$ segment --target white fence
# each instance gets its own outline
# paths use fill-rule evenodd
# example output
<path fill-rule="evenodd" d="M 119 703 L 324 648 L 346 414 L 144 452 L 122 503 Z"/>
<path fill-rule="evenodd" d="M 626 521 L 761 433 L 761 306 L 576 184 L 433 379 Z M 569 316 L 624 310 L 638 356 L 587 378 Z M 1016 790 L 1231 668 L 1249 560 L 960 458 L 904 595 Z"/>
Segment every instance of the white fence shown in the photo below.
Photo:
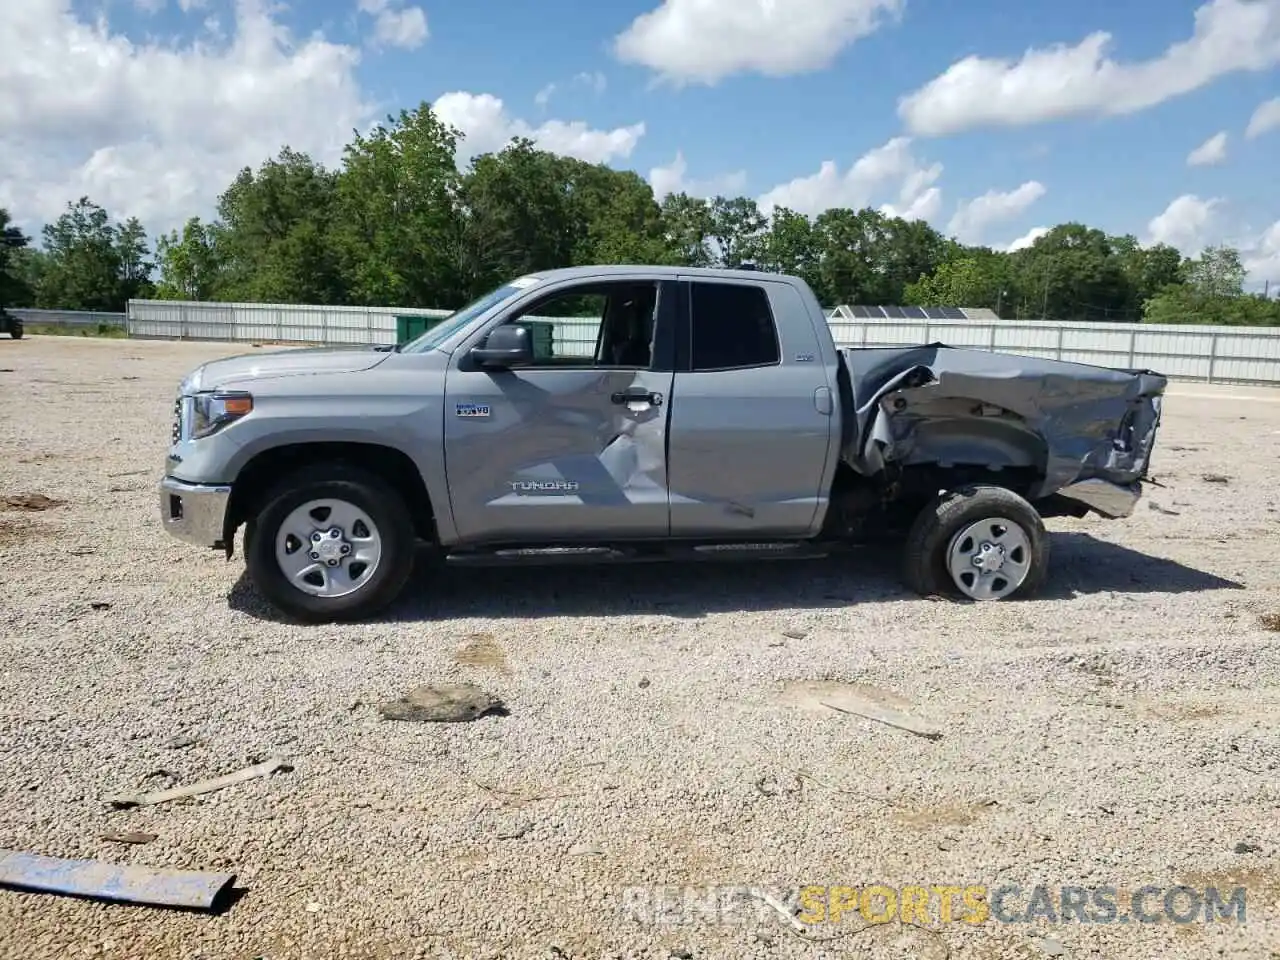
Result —
<path fill-rule="evenodd" d="M 836 317 L 828 319 L 835 340 L 842 346 L 905 346 L 932 342 L 1113 367 L 1152 369 L 1176 379 L 1280 385 L 1280 328 L 1094 323 L 1062 323 L 1043 321 L 930 320 L 926 321 L 853 320 Z"/>
<path fill-rule="evenodd" d="M 328 344 L 390 344 L 397 340 L 397 316 L 444 317 L 451 311 L 433 309 L 171 301 L 131 300 L 128 305 L 128 327 L 130 337 L 149 338 Z"/>
<path fill-rule="evenodd" d="M 1109 366 L 1150 368 L 1179 379 L 1280 385 L 1280 328 L 1016 321 L 971 318 L 954 320 L 902 320 L 854 318 L 846 307 L 827 310 L 827 320 L 836 343 L 845 347 L 903 346 L 934 342 Z M 405 308 L 308 306 L 243 303 L 130 301 L 128 316 L 129 336 L 182 339 L 325 344 L 388 344 L 396 341 L 396 316 L 441 317 L 448 311 Z M 556 352 L 589 356 L 595 337 L 594 325 L 588 320 L 550 320 Z"/>

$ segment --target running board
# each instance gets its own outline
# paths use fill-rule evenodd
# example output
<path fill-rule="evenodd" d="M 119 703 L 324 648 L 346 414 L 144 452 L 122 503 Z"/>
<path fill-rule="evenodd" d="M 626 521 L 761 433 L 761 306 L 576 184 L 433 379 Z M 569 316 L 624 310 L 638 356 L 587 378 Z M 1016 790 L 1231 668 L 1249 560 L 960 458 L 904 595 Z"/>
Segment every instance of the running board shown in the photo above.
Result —
<path fill-rule="evenodd" d="M 469 550 L 446 554 L 444 560 L 448 565 L 473 566 L 544 565 L 594 563 L 630 563 L 668 561 L 707 561 L 801 559 L 815 559 L 829 556 L 834 546 L 828 543 L 820 547 L 804 540 L 754 543 L 680 543 L 606 546 L 602 545 L 534 547 L 506 547 L 487 550 Z"/>

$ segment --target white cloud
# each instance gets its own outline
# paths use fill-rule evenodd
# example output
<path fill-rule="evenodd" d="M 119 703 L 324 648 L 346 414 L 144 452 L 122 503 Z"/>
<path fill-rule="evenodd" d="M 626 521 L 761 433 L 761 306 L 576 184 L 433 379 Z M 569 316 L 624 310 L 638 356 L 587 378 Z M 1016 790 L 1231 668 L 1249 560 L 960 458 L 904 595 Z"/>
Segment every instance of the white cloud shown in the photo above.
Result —
<path fill-rule="evenodd" d="M 1280 285 L 1280 221 L 1276 221 L 1253 242 L 1242 246 L 1242 262 L 1250 277 L 1251 284 L 1260 286 L 1269 280 L 1271 290 L 1276 290 Z"/>
<path fill-rule="evenodd" d="M 745 189 L 747 178 L 746 172 L 741 170 L 704 180 L 691 180 L 687 178 L 687 163 L 682 151 L 678 151 L 674 160 L 668 165 L 655 167 L 650 170 L 648 180 L 659 203 L 669 194 L 684 192 L 692 197 L 737 196 Z"/>
<path fill-rule="evenodd" d="M 602 72 L 597 71 L 593 72 L 583 72 L 576 75 L 574 79 L 575 83 L 583 84 L 589 86 L 598 95 L 603 93 L 607 86 L 607 78 Z"/>
<path fill-rule="evenodd" d="M 262 0 L 235 0 L 225 37 L 214 23 L 192 41 L 135 42 L 103 22 L 75 14 L 72 0 L 0 2 L 0 171 L 0 203 L 28 233 L 59 216 L 70 202 L 85 194 L 119 219 L 137 216 L 153 234 L 179 227 L 190 215 L 213 216 L 215 200 L 243 167 L 256 168 L 287 145 L 330 167 L 338 166 L 353 129 L 368 131 L 386 111 L 366 97 L 355 75 L 361 54 L 357 47 L 327 41 L 318 35 L 294 36 L 274 17 Z M 595 160 L 629 155 L 644 130 L 644 124 L 607 131 L 590 130 L 585 124 L 551 120 L 537 127 L 507 117 L 497 98 L 455 92 L 441 99 L 453 113 L 445 118 L 473 132 L 466 149 L 499 147 L 516 134 L 532 135 L 544 148 Z"/>
<path fill-rule="evenodd" d="M 1026 51 L 1019 60 L 971 56 L 954 63 L 943 73 L 899 102 L 899 113 L 911 133 L 938 136 L 984 127 L 1022 125 L 1074 116 L 1131 114 L 1200 88 L 1231 72 L 1265 70 L 1280 62 L 1280 0 L 1210 0 L 1196 10 L 1192 37 L 1169 46 L 1160 56 L 1144 61 L 1120 62 L 1106 56 L 1113 36 L 1101 31 L 1090 34 L 1074 46 L 1058 45 Z"/>
<path fill-rule="evenodd" d="M 1215 239 L 1218 216 L 1223 201 L 1218 198 L 1202 199 L 1193 194 L 1184 194 L 1174 199 L 1163 212 L 1149 221 L 1147 244 L 1165 243 L 1178 248 L 1185 256 L 1192 257 L 1196 256 Z"/>
<path fill-rule="evenodd" d="M 1051 228 L 1043 226 L 1038 226 L 1030 229 L 1027 233 L 1011 242 L 1006 248 L 1007 252 L 1012 253 L 1022 249 L 1029 248 L 1041 237 L 1049 233 Z"/>
<path fill-rule="evenodd" d="M 1280 97 L 1276 97 L 1260 104 L 1253 113 L 1247 126 L 1245 136 L 1250 139 L 1280 127 Z"/>
<path fill-rule="evenodd" d="M 576 85 L 584 85 L 590 87 L 596 95 L 602 94 L 607 86 L 607 78 L 602 72 L 597 71 L 593 72 L 581 72 L 574 76 L 572 83 Z M 552 96 L 559 88 L 559 83 L 551 82 L 537 92 L 534 97 L 535 104 L 541 108 L 545 108 Z"/>
<path fill-rule="evenodd" d="M 992 190 L 970 201 L 962 201 L 948 226 L 948 231 L 965 243 L 974 244 L 981 241 L 987 228 L 994 224 L 1017 218 L 1046 193 L 1044 185 L 1034 180 L 1028 181 L 1011 191 Z"/>
<path fill-rule="evenodd" d="M 931 221 L 937 217 L 941 210 L 942 204 L 942 196 L 940 188 L 934 187 L 929 187 L 913 199 L 902 205 L 889 203 L 882 204 L 879 211 L 887 217 L 897 217 L 909 221 L 916 220 Z"/>
<path fill-rule="evenodd" d="M 713 84 L 732 74 L 748 72 L 779 76 L 815 71 L 827 67 L 844 48 L 879 29 L 885 17 L 899 15 L 905 0 L 664 0 L 659 7 L 637 17 L 614 41 L 614 53 L 620 60 L 650 67 L 663 79 L 676 84 L 693 83 Z"/>
<path fill-rule="evenodd" d="M 1226 160 L 1228 135 L 1224 130 L 1211 137 L 1192 151 L 1187 158 L 1188 165 L 1195 166 L 1203 166 L 1220 164 Z"/>
<path fill-rule="evenodd" d="M 897 193 L 893 209 L 906 211 L 919 204 L 929 207 L 940 203 L 940 191 L 933 187 L 943 169 L 939 162 L 924 167 L 911 153 L 911 138 L 897 137 L 863 155 L 843 174 L 833 160 L 824 161 L 817 173 L 776 186 L 757 199 L 762 211 L 768 213 L 775 207 L 787 207 L 798 212 L 814 215 L 833 207 L 864 208 L 883 195 Z"/>
<path fill-rule="evenodd" d="M 133 0 L 133 5 L 141 11 L 152 14 L 157 13 L 168 5 L 169 0 Z M 186 13 L 207 7 L 208 0 L 176 0 L 177 5 L 182 12 Z"/>
<path fill-rule="evenodd" d="M 398 7 L 396 0 L 358 0 L 358 10 L 375 18 L 373 38 L 375 46 L 388 46 L 406 49 L 415 49 L 423 45 L 428 38 L 429 32 L 426 16 L 423 10 L 416 6 Z"/>
<path fill-rule="evenodd" d="M 167 230 L 194 213 L 209 214 L 213 200 L 243 166 L 257 166 L 287 144 L 325 163 L 337 162 L 353 128 L 364 126 L 377 112 L 364 97 L 355 76 L 359 50 L 314 36 L 295 38 L 256 0 L 235 0 L 233 34 L 224 40 L 214 29 L 188 44 L 132 41 L 103 23 L 77 16 L 70 0 L 25 0 L 0 4 L 0 133 L 0 204 L 27 226 L 58 217 L 68 201 L 86 194 L 119 218 L 136 215 L 152 230 Z"/>
<path fill-rule="evenodd" d="M 1222 245 L 1233 247 L 1239 251 L 1242 263 L 1247 273 L 1246 288 L 1260 290 L 1268 280 L 1274 290 L 1280 282 L 1280 220 L 1259 231 L 1228 214 L 1228 202 L 1221 198 L 1203 199 L 1191 193 L 1175 198 L 1162 213 L 1152 219 L 1147 226 L 1148 234 L 1141 241 L 1148 245 L 1159 242 L 1176 246 L 1185 257 L 1198 257 L 1207 247 Z"/>
<path fill-rule="evenodd" d="M 542 149 L 590 162 L 605 163 L 630 156 L 645 131 L 644 122 L 608 130 L 591 129 L 584 121 L 549 120 L 535 127 L 508 114 L 502 100 L 492 95 L 454 91 L 442 95 L 435 100 L 432 108 L 442 121 L 463 131 L 465 138 L 458 144 L 458 160 L 460 165 L 480 153 L 499 151 L 515 137 L 528 137 Z"/>
<path fill-rule="evenodd" d="M 1226 160 L 1226 131 L 1219 131 L 1209 138 L 1187 155 L 1187 166 L 1212 166 Z"/>

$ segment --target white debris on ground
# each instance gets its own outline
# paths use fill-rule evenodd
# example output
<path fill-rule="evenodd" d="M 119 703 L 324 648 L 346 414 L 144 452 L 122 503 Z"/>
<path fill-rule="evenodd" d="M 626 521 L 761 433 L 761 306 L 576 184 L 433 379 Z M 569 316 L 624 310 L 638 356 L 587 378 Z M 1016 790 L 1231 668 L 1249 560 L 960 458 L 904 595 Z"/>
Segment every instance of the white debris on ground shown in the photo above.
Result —
<path fill-rule="evenodd" d="M 176 382 L 193 364 L 249 346 L 36 337 L 0 345 L 0 497 L 53 499 L 0 502 L 0 849 L 236 874 L 245 895 L 220 915 L 186 914 L 0 890 L 0 956 L 16 958 L 320 957 L 957 957 L 1258 958 L 1279 949 L 1280 634 L 1263 623 L 1280 610 L 1280 390 L 1174 385 L 1153 468 L 1160 482 L 1129 521 L 1055 520 L 1051 582 L 1042 599 L 975 606 L 927 601 L 906 593 L 882 550 L 847 560 L 727 566 L 484 570 L 423 575 L 384 620 L 359 625 L 300 627 L 276 621 L 242 581 L 242 561 L 182 545 L 160 530 L 156 492 Z M 1138 888 L 1186 886 L 1247 889 L 1247 923 L 941 922 L 933 900 L 929 931 L 893 922 L 824 946 L 810 943 L 866 926 L 857 908 L 837 922 L 802 924 L 753 895 L 715 921 L 706 900 L 712 887 L 753 887 L 779 905 L 790 887 L 1022 885 L 1005 910 L 1024 910 L 1034 885 Z M 425 683 L 477 683 L 506 708 L 462 723 L 399 723 L 380 718 L 377 706 Z M 844 710 L 823 711 L 784 694 L 790 682 L 835 681 L 942 734 L 932 739 Z M 160 791 L 231 773 L 279 755 L 290 767 L 191 799 L 113 810 L 111 797 Z M 103 839 L 127 831 L 156 835 L 145 845 Z"/>

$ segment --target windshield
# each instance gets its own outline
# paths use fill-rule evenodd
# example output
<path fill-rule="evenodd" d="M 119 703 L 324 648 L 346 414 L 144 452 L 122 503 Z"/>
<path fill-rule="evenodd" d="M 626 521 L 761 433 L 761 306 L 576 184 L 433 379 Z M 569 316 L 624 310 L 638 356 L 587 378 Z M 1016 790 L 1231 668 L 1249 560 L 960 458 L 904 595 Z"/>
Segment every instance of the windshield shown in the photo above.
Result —
<path fill-rule="evenodd" d="M 528 283 L 515 282 L 506 284 L 487 293 L 445 318 L 416 338 L 402 345 L 398 350 L 402 353 L 418 353 L 435 349 L 439 344 L 491 307 L 528 287 Z"/>

